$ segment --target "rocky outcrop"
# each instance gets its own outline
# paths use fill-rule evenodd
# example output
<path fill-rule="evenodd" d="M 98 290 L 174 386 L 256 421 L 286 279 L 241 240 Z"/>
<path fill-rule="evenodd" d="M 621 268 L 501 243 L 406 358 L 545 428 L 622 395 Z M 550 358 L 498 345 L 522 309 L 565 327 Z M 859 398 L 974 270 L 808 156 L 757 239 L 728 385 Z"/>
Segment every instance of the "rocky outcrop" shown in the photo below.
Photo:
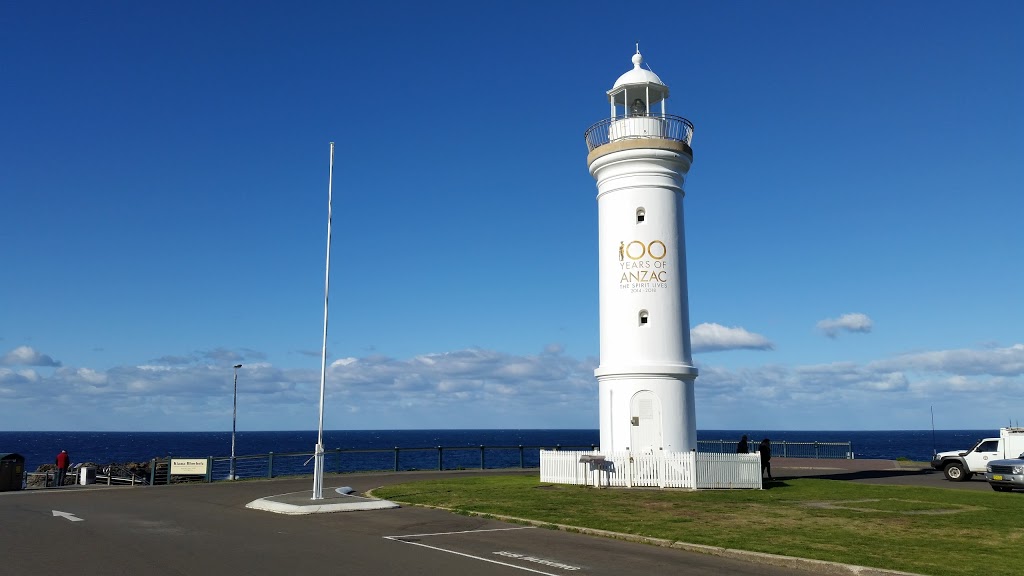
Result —
<path fill-rule="evenodd" d="M 104 476 L 110 474 L 116 478 L 130 478 L 133 474 L 137 480 L 148 482 L 150 475 L 150 462 L 134 462 L 99 464 L 91 462 L 74 465 L 68 472 L 64 481 L 64 485 L 73 485 L 77 483 L 81 467 L 90 467 L 96 469 L 97 473 Z M 36 472 L 27 474 L 27 488 L 37 488 L 52 487 L 56 474 L 56 464 L 44 464 L 37 467 Z"/>

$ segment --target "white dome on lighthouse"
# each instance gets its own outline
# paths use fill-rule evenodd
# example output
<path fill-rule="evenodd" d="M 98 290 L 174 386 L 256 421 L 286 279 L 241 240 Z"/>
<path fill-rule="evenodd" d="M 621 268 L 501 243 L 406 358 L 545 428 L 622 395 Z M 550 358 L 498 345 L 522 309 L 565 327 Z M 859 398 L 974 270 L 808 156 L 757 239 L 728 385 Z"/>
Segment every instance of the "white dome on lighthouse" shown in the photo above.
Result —
<path fill-rule="evenodd" d="M 634 68 L 620 76 L 615 83 L 612 89 L 613 92 L 620 87 L 625 85 L 654 84 L 664 86 L 667 96 L 667 86 L 661 81 L 660 77 L 651 70 L 642 68 L 643 58 L 638 50 L 632 57 Z"/>
<path fill-rule="evenodd" d="M 632 56 L 633 68 L 619 77 L 616 81 L 612 89 L 607 92 L 610 102 L 614 106 L 628 107 L 636 103 L 638 98 L 642 101 L 644 115 L 648 113 L 652 105 L 667 100 L 669 93 L 669 89 L 653 71 L 642 67 L 643 59 L 637 46 L 637 52 Z M 666 112 L 662 107 L 662 113 Z"/>

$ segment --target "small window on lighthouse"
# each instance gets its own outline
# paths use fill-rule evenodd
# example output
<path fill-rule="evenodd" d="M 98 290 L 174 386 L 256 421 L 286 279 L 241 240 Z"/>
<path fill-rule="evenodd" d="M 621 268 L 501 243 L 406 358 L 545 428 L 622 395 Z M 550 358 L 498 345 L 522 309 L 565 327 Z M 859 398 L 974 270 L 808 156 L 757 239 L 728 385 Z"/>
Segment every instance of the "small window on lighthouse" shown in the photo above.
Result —
<path fill-rule="evenodd" d="M 636 220 L 637 224 L 645 222 L 646 214 L 644 208 L 641 207 L 636 209 Z"/>
<path fill-rule="evenodd" d="M 647 324 L 648 322 L 648 317 L 649 315 L 647 310 L 641 310 L 639 313 L 639 325 L 642 326 Z"/>

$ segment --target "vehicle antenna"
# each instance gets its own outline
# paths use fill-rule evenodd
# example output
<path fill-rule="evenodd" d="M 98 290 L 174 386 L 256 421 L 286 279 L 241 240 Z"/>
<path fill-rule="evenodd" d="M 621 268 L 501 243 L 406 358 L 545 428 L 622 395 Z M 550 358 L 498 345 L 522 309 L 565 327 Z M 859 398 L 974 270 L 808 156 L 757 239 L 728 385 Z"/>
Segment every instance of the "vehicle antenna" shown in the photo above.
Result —
<path fill-rule="evenodd" d="M 930 406 L 931 414 L 932 431 L 933 441 L 933 457 L 937 452 L 935 436 L 934 413 L 934 405 Z"/>

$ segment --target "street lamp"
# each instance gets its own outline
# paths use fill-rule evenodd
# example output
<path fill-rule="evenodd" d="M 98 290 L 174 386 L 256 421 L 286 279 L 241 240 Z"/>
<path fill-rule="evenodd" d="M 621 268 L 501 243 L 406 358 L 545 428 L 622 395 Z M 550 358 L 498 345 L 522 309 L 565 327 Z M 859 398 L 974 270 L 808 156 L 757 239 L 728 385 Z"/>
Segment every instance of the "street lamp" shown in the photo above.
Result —
<path fill-rule="evenodd" d="M 232 431 L 231 446 L 230 472 L 229 477 L 232 481 L 236 479 L 235 470 L 236 459 L 235 458 L 235 439 L 236 429 L 237 407 L 237 379 L 238 369 L 242 367 L 241 363 L 233 366 L 234 370 L 234 382 L 233 405 Z"/>

